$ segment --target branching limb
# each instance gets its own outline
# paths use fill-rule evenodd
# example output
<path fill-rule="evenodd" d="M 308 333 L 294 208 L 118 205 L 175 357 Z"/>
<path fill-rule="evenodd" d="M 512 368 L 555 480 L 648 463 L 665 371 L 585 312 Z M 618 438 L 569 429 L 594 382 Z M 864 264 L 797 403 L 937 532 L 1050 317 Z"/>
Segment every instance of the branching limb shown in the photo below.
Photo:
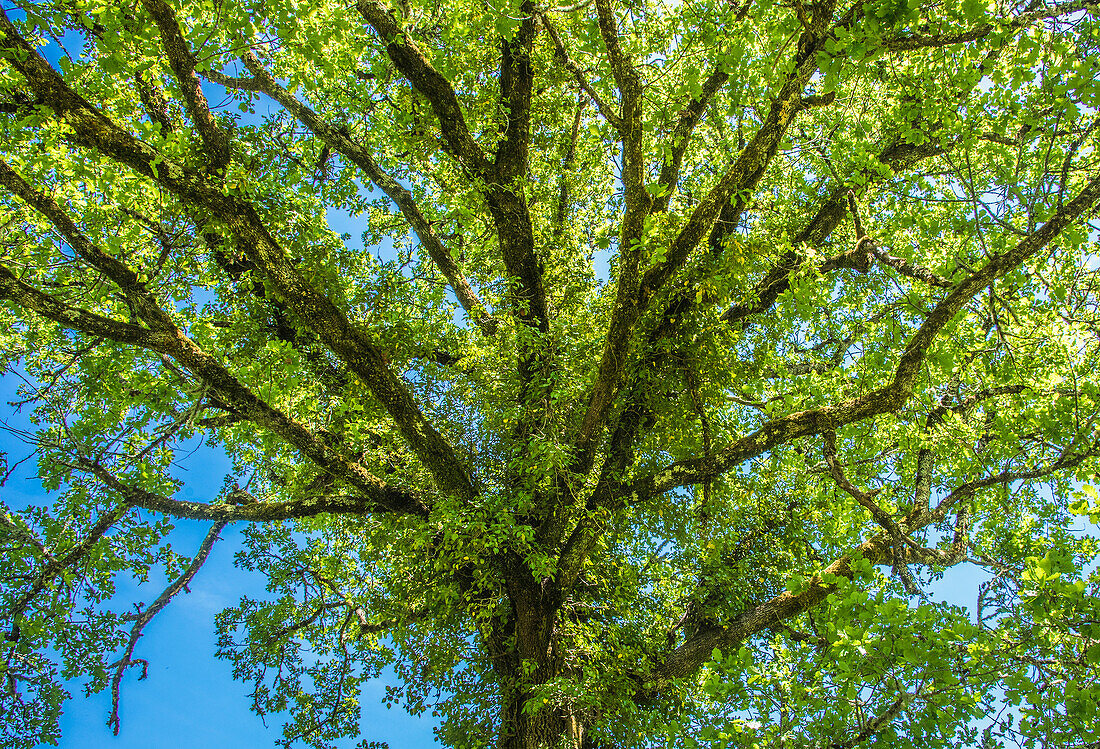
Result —
<path fill-rule="evenodd" d="M 219 521 L 209 529 L 196 554 L 182 574 L 164 590 L 156 600 L 137 616 L 131 629 L 128 644 L 121 658 L 110 666 L 115 669 L 111 681 L 112 709 L 108 724 L 117 737 L 120 727 L 119 707 L 121 679 L 126 669 L 140 663 L 142 668 L 141 680 L 147 676 L 148 663 L 142 659 L 133 659 L 133 652 L 144 628 L 181 590 L 185 589 L 205 562 L 220 533 L 226 525 L 227 521 Z"/>
<path fill-rule="evenodd" d="M 571 473 L 584 474 L 590 469 L 595 456 L 594 445 L 604 428 L 607 413 L 617 393 L 634 326 L 643 310 L 638 303 L 643 256 L 645 218 L 650 211 L 651 199 L 645 188 L 645 154 L 642 116 L 641 77 L 620 46 L 617 20 L 608 0 L 596 0 L 598 23 L 616 83 L 620 93 L 624 208 L 619 237 L 619 262 L 615 301 L 596 378 L 590 390 L 583 418 L 572 441 L 576 449 Z"/>
<path fill-rule="evenodd" d="M 939 333 L 977 293 L 1043 249 L 1069 225 L 1092 208 L 1100 198 L 1100 177 L 1098 173 L 1076 197 L 1014 247 L 992 257 L 986 265 L 958 283 L 950 294 L 938 303 L 911 337 L 899 358 L 891 382 L 864 394 L 824 407 L 790 414 L 774 419 L 715 454 L 711 460 L 694 459 L 677 462 L 627 483 L 610 476 L 597 486 L 589 502 L 589 507 L 614 508 L 646 501 L 654 496 L 719 475 L 775 447 L 802 437 L 819 434 L 884 413 L 896 412 L 909 400 L 922 363 Z M 588 552 L 598 537 L 601 526 L 592 518 L 581 518 L 560 555 L 559 567 L 566 582 L 577 575 Z"/>
<path fill-rule="evenodd" d="M 618 22 L 609 0 L 596 0 L 597 18 L 601 34 L 615 82 L 623 98 L 624 123 L 627 127 L 631 127 L 626 110 L 634 108 L 634 99 L 640 95 L 640 78 L 635 67 L 623 50 L 620 41 Z"/>
<path fill-rule="evenodd" d="M 857 239 L 853 253 L 858 257 L 861 252 L 866 253 L 868 259 L 874 258 L 884 265 L 892 268 L 905 276 L 939 288 L 951 288 L 951 282 L 938 276 L 928 269 L 911 263 L 903 258 L 891 256 L 882 249 L 875 240 L 865 233 L 860 218 L 858 206 L 854 191 L 849 190 L 847 196 Z"/>
<path fill-rule="evenodd" d="M 893 269 L 902 275 L 935 287 L 947 289 L 952 287 L 952 282 L 937 275 L 928 269 L 910 262 L 902 258 L 890 255 L 872 241 L 869 249 L 874 258 L 884 265 Z"/>
<path fill-rule="evenodd" d="M 190 48 L 184 37 L 174 10 L 165 0 L 142 0 L 142 4 L 153 19 L 159 29 L 166 55 L 179 84 L 189 117 L 199 133 L 211 170 L 216 172 L 224 170 L 231 158 L 229 136 L 218 124 L 212 114 L 201 88 L 199 77 L 196 72 L 195 60 Z"/>
<path fill-rule="evenodd" d="M 617 130 L 622 131 L 622 121 L 620 117 L 603 99 L 595 89 L 591 86 L 583 69 L 570 58 L 562 40 L 556 28 L 546 13 L 540 13 L 540 17 L 554 45 L 558 58 L 566 68 L 574 77 L 581 89 L 596 106 L 601 115 Z"/>
<path fill-rule="evenodd" d="M 708 234 L 723 208 L 731 199 L 740 199 L 744 204 L 746 195 L 756 187 L 778 149 L 778 145 L 800 107 L 801 92 L 816 68 L 816 58 L 811 55 L 799 65 L 782 86 L 762 126 L 715 185 L 696 207 L 667 250 L 666 259 L 647 270 L 641 286 L 639 303 L 644 306 L 664 285 L 686 260 L 688 256 Z M 729 223 L 735 225 L 738 218 L 730 217 Z"/>
<path fill-rule="evenodd" d="M 153 330 L 178 332 L 177 328 L 157 300 L 133 270 L 92 243 L 79 229 L 71 218 L 53 198 L 34 189 L 4 161 L 0 159 L 0 184 L 37 211 L 51 223 L 82 260 L 111 279 L 122 292 L 128 302 L 142 320 Z"/>
<path fill-rule="evenodd" d="M 610 446 L 590 507 L 601 506 L 615 495 L 613 476 L 621 474 L 629 464 L 633 446 L 641 426 L 651 420 L 641 398 L 640 384 L 632 385 L 619 424 L 614 428 Z M 732 307 L 723 317 L 730 322 L 743 325 L 750 315 L 765 311 L 789 285 L 789 278 L 799 267 L 802 261 L 801 255 L 792 251 L 756 287 L 756 301 Z M 695 303 L 690 287 L 687 292 L 679 293 L 672 299 L 644 349 L 650 352 L 644 359 L 638 371 L 648 371 L 657 366 L 661 342 L 671 338 Z M 838 187 L 793 242 L 795 246 L 806 243 L 821 244 L 846 216 L 846 190 Z M 921 160 L 939 153 L 940 148 L 928 146 L 917 147 L 899 141 L 886 146 L 879 155 L 879 160 L 896 172 L 909 168 Z M 721 253 L 726 238 L 732 229 L 716 225 L 711 236 L 711 246 Z M 824 271 L 853 265 L 850 252 L 824 262 L 819 270 Z M 736 208 L 735 213 L 739 214 L 741 203 L 729 203 L 724 210 Z M 880 178 L 877 171 L 865 176 L 873 181 Z"/>
<path fill-rule="evenodd" d="M 839 487 L 852 497 L 871 514 L 874 519 L 890 537 L 893 544 L 893 569 L 905 586 L 907 591 L 913 594 L 920 593 L 907 568 L 906 535 L 891 516 L 876 503 L 873 498 L 878 492 L 864 492 L 853 485 L 845 475 L 842 465 L 837 457 L 835 431 L 829 430 L 824 433 L 824 455 L 832 477 Z"/>
<path fill-rule="evenodd" d="M 824 456 L 832 477 L 839 487 L 866 509 L 880 526 L 893 536 L 900 537 L 901 532 L 893 518 L 874 501 L 874 497 L 880 491 L 864 492 L 853 485 L 844 473 L 843 466 L 838 459 L 836 445 L 836 434 L 834 430 L 829 430 L 824 433 Z"/>
<path fill-rule="evenodd" d="M 796 593 L 784 592 L 739 614 L 725 627 L 714 626 L 703 629 L 676 649 L 654 669 L 652 681 L 642 689 L 640 696 L 643 700 L 665 688 L 669 679 L 682 677 L 692 673 L 708 659 L 713 648 L 729 649 L 760 631 L 770 628 L 821 603 L 836 586 L 823 581 L 833 575 L 851 579 L 854 575 L 852 565 L 855 559 L 862 558 L 875 565 L 892 563 L 894 556 L 893 539 L 884 531 L 862 543 L 856 550 L 839 558 L 810 580 L 806 588 Z M 1007 471 L 962 484 L 944 498 L 932 513 L 916 510 L 897 521 L 898 528 L 910 546 L 913 559 L 917 563 L 944 566 L 965 561 L 969 529 L 969 507 L 964 506 L 957 511 L 954 537 L 949 551 L 922 548 L 910 539 L 912 533 L 944 519 L 958 504 L 969 501 L 981 489 L 1045 477 L 1057 472 L 1075 468 L 1083 462 L 1100 456 L 1100 442 L 1095 442 L 1087 449 L 1073 454 L 1065 453 L 1056 460 L 1046 465 L 1024 470 Z"/>
<path fill-rule="evenodd" d="M 795 413 L 773 420 L 719 453 L 711 463 L 716 471 L 724 471 L 779 444 L 898 409 L 909 399 L 918 371 L 934 340 L 943 328 L 976 294 L 1044 248 L 1067 226 L 1091 208 L 1100 197 L 1100 175 L 1096 175 L 1076 197 L 1053 215 L 1049 221 L 1006 252 L 996 255 L 982 268 L 956 284 L 953 291 L 937 304 L 908 342 L 899 359 L 891 382 L 866 394 L 829 406 Z M 633 484 L 632 495 L 645 484 L 643 495 L 649 495 L 649 487 L 666 487 L 663 491 L 699 481 L 703 472 L 700 461 L 694 460 L 671 465 Z"/>
<path fill-rule="evenodd" d="M 510 275 L 519 280 L 521 288 L 514 298 L 513 311 L 521 323 L 542 333 L 549 331 L 549 304 L 543 281 L 542 265 L 535 254 L 533 226 L 526 197 L 510 183 L 522 174 L 529 144 L 521 136 L 526 126 L 522 124 L 529 115 L 531 72 L 528 61 L 525 72 L 509 71 L 511 105 L 518 107 L 517 116 L 523 115 L 510 126 L 513 139 L 505 141 L 506 148 L 498 153 L 495 161 L 491 162 L 470 133 L 453 86 L 430 62 L 402 28 L 399 19 L 378 0 L 358 0 L 356 8 L 385 43 L 388 54 L 400 72 L 418 92 L 427 98 L 440 123 L 444 139 L 453 155 L 486 185 L 484 194 L 495 223 L 505 264 Z M 534 351 L 520 355 L 521 380 L 529 380 L 543 369 L 541 352 Z M 527 4 L 523 44 L 529 45 L 534 33 L 533 4 Z M 525 53 L 516 58 L 512 47 L 508 47 L 511 61 L 521 63 Z"/>
<path fill-rule="evenodd" d="M 888 706 L 879 714 L 872 718 L 858 734 L 848 741 L 844 742 L 833 742 L 828 749 L 853 749 L 887 728 L 910 703 L 919 696 L 919 688 L 915 693 L 903 692 Z"/>
<path fill-rule="evenodd" d="M 946 402 L 948 396 L 957 397 L 958 382 L 956 378 L 948 392 L 937 406 L 930 411 L 925 421 L 924 429 L 927 433 L 943 421 L 944 417 L 949 413 L 960 415 L 966 413 L 978 404 L 988 399 L 1002 395 L 1023 393 L 1029 387 L 1022 385 L 1009 385 L 987 388 L 972 393 L 952 406 Z M 918 452 L 917 457 L 913 496 L 914 506 L 926 511 L 930 509 L 931 486 L 934 467 L 934 456 L 930 448 L 922 447 Z"/>
<path fill-rule="evenodd" d="M 1100 126 L 1100 114 L 1092 119 L 1088 125 L 1069 145 L 1061 166 L 1057 192 L 1058 206 L 1061 206 L 1068 179 L 1071 166 L 1081 147 L 1090 134 Z"/>
<path fill-rule="evenodd" d="M 125 516 L 133 505 L 122 503 L 102 514 L 87 532 L 85 536 L 63 555 L 57 557 L 57 550 L 46 556 L 47 561 L 27 589 L 22 592 L 9 609 L 5 618 L 11 622 L 13 627 L 17 626 L 28 604 L 53 580 L 60 574 L 80 563 L 96 543 L 118 522 Z"/>
<path fill-rule="evenodd" d="M 166 345 L 165 335 L 141 327 L 102 316 L 67 304 L 23 282 L 6 266 L 0 264 L 0 298 L 13 302 L 16 306 L 53 321 L 69 329 L 79 330 L 91 336 L 96 336 L 157 351 Z"/>
<path fill-rule="evenodd" d="M 620 241 L 620 272 L 615 305 L 595 382 L 591 389 L 585 413 L 575 441 L 577 457 L 573 472 L 583 474 L 590 469 L 593 458 L 593 443 L 604 427 L 608 411 L 618 392 L 634 326 L 654 296 L 683 264 L 689 255 L 709 232 L 730 197 L 741 196 L 738 201 L 743 207 L 745 194 L 755 188 L 778 149 L 779 142 L 797 111 L 802 91 L 816 68 L 816 55 L 811 52 L 801 53 L 794 70 L 781 87 L 764 122 L 752 140 L 692 213 L 668 248 L 665 259 L 649 268 L 639 280 L 637 275 L 642 239 L 642 221 L 651 202 L 643 187 L 640 154 L 637 174 L 631 173 L 633 124 L 628 114 L 629 94 L 638 84 L 636 73 L 626 62 L 618 45 L 614 17 L 607 0 L 597 0 L 601 29 L 623 96 L 624 118 L 624 191 L 626 202 Z M 632 186 L 636 182 L 637 193 L 632 203 Z"/>
<path fill-rule="evenodd" d="M 394 202 L 416 234 L 424 248 L 447 280 L 463 308 L 486 335 L 495 335 L 499 322 L 490 316 L 465 277 L 451 253 L 435 232 L 411 192 L 381 168 L 372 156 L 368 147 L 353 138 L 348 130 L 325 121 L 275 80 L 251 51 L 246 51 L 242 58 L 245 64 L 253 75 L 251 79 L 235 79 L 203 73 L 213 80 L 238 88 L 262 92 L 278 102 L 327 145 L 357 166 Z M 243 80 L 248 85 L 236 85 Z"/>
<path fill-rule="evenodd" d="M 1074 0 L 1019 14 L 999 24 L 981 24 L 969 30 L 945 34 L 901 34 L 885 38 L 882 43 L 884 47 L 893 52 L 901 52 L 927 48 L 936 48 L 972 42 L 985 37 L 999 29 L 1016 30 L 1027 27 L 1039 21 L 1063 17 L 1085 10 L 1096 8 L 1100 5 L 1096 0 Z"/>
<path fill-rule="evenodd" d="M 756 286 L 750 301 L 732 306 L 722 317 L 729 323 L 743 327 L 747 324 L 747 318 L 765 311 L 771 307 L 782 293 L 789 288 L 791 276 L 802 266 L 805 257 L 799 250 L 793 249 L 784 255 Z M 840 224 L 848 211 L 848 188 L 838 186 L 806 225 L 792 240 L 792 247 L 797 248 L 802 245 L 816 246 L 825 241 Z M 906 171 L 921 161 L 941 153 L 941 148 L 931 143 L 917 146 L 897 140 L 885 146 L 878 155 L 878 161 L 895 173 Z M 849 251 L 823 264 L 818 269 L 850 267 L 863 264 L 864 253 Z M 711 242 L 721 242 L 732 230 L 732 226 L 725 225 L 722 236 L 713 238 Z M 873 182 L 882 181 L 882 175 L 875 173 L 863 175 Z"/>
<path fill-rule="evenodd" d="M 993 486 L 1009 485 L 1014 482 L 1032 480 L 1045 477 L 1057 471 L 1074 468 L 1086 461 L 1100 456 L 1100 441 L 1082 451 L 1074 453 L 1065 452 L 1058 459 L 1047 465 L 1023 470 L 1007 470 L 995 475 L 973 480 L 959 486 L 942 499 L 928 516 L 931 522 L 943 521 L 955 507 L 970 499 L 979 490 Z"/>
<path fill-rule="evenodd" d="M 372 496 L 354 496 L 321 494 L 283 502 L 261 502 L 240 493 L 236 498 L 244 502 L 239 504 L 210 504 L 174 499 L 146 490 L 139 485 L 125 482 L 98 462 L 83 458 L 75 460 L 73 467 L 96 476 L 103 484 L 123 497 L 132 505 L 178 518 L 209 520 L 221 522 L 265 522 L 330 514 L 361 515 L 371 513 L 388 513 L 409 514 L 427 517 L 428 511 L 422 499 L 408 491 L 384 485 Z"/>
<path fill-rule="evenodd" d="M 909 547 L 907 551 L 907 560 L 912 563 L 940 568 L 950 567 L 964 561 L 968 561 L 968 552 L 970 533 L 971 508 L 969 501 L 963 501 L 957 512 L 954 526 L 954 530 L 951 544 L 946 550 L 935 548 L 923 547 L 911 538 L 906 536 L 905 540 Z"/>
<path fill-rule="evenodd" d="M 66 328 L 140 347 L 169 356 L 201 379 L 240 415 L 280 435 L 323 469 L 334 472 L 380 507 L 397 498 L 383 482 L 333 449 L 304 426 L 259 398 L 225 369 L 220 362 L 204 351 L 179 330 L 132 270 L 91 243 L 51 199 L 33 191 L 0 161 L 0 181 L 22 197 L 54 223 L 82 258 L 117 284 L 132 302 L 137 313 L 150 327 L 139 327 L 73 307 L 21 281 L 6 267 L 0 264 L 0 297 Z M 420 513 L 425 509 L 417 502 L 390 509 Z"/>
<path fill-rule="evenodd" d="M 702 119 L 715 95 L 729 81 L 729 74 L 717 65 L 702 84 L 699 98 L 693 100 L 679 112 L 677 122 L 669 139 L 670 153 L 662 166 L 658 181 L 665 189 L 654 201 L 652 211 L 658 212 L 667 210 L 670 201 L 679 181 L 681 166 L 695 128 Z M 747 0 L 737 12 L 729 25 L 735 25 L 744 20 L 752 6 L 752 0 Z"/>
<path fill-rule="evenodd" d="M 663 191 L 653 202 L 651 211 L 658 212 L 666 211 L 679 181 L 683 158 L 690 143 L 692 134 L 696 126 L 702 118 L 714 96 L 726 83 L 730 76 L 719 67 L 715 68 L 703 83 L 700 97 L 693 100 L 680 111 L 675 128 L 669 139 L 671 150 L 662 167 L 657 183 L 663 187 Z"/>
<path fill-rule="evenodd" d="M 420 93 L 427 98 L 440 123 L 444 138 L 452 154 L 474 174 L 483 178 L 491 177 L 492 165 L 469 131 L 457 97 L 451 83 L 431 65 L 426 56 L 404 31 L 399 18 L 379 0 L 357 0 L 356 7 L 359 13 L 376 32 L 386 46 L 387 53 L 400 71 Z"/>

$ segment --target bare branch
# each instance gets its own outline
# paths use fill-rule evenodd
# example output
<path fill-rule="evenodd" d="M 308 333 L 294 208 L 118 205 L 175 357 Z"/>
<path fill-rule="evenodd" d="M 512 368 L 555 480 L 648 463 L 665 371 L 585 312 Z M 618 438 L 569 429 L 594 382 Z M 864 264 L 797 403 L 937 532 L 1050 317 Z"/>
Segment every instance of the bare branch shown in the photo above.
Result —
<path fill-rule="evenodd" d="M 120 727 L 119 707 L 121 678 L 126 669 L 140 662 L 143 666 L 141 679 L 146 678 L 148 663 L 141 659 L 133 659 L 133 652 L 144 628 L 181 590 L 185 589 L 205 562 L 220 533 L 226 525 L 225 521 L 216 522 L 209 530 L 196 554 L 182 574 L 165 589 L 156 600 L 137 616 L 131 629 L 128 644 L 121 658 L 110 666 L 115 669 L 111 679 L 112 710 L 108 723 L 117 737 Z"/>

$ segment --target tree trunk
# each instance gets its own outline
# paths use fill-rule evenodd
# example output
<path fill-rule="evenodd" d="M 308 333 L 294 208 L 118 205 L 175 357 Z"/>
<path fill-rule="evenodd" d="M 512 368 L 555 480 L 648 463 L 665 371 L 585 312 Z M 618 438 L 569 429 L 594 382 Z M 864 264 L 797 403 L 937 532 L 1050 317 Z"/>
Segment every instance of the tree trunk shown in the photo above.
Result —
<path fill-rule="evenodd" d="M 570 731 L 569 724 L 556 705 L 545 703 L 537 695 L 538 688 L 562 674 L 560 658 L 554 651 L 551 635 L 560 600 L 552 583 L 535 581 L 525 561 L 518 555 L 504 565 L 505 578 L 511 610 L 510 619 L 496 624 L 487 644 L 501 690 L 501 709 L 497 741 L 497 749 L 542 749 L 561 746 L 566 735 Z"/>

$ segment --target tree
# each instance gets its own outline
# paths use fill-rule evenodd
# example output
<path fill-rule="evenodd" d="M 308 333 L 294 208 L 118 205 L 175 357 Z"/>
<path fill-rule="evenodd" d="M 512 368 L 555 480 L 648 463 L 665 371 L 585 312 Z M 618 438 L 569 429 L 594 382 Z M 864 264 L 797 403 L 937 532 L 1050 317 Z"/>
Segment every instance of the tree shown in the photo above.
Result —
<path fill-rule="evenodd" d="M 392 662 L 401 678 L 392 701 L 441 715 L 440 737 L 448 746 L 1095 746 L 1100 739 L 1100 583 L 1083 517 L 1100 520 L 1094 482 L 1100 454 L 1100 280 L 1098 266 L 1100 5 L 1090 0 L 939 4 L 889 0 L 543 4 L 330 2 L 48 0 L 15 4 L 0 20 L 3 362 L 37 383 L 25 396 L 41 429 L 31 439 L 54 504 L 3 511 L 4 744 L 55 741 L 64 677 L 80 674 L 118 699 L 144 625 L 189 582 L 227 523 L 249 525 L 239 563 L 269 577 L 270 600 L 245 598 L 217 618 L 222 648 L 262 714 L 288 711 L 285 743 L 323 747 L 357 732 L 357 686 Z M 222 495 L 188 500 L 169 468 L 196 437 L 225 449 L 235 469 Z M 176 582 L 145 607 L 112 607 L 115 576 L 164 569 Z M 929 585 L 955 564 L 973 569 L 977 616 L 928 598 Z M 165 535 L 180 517 L 214 523 L 193 559 L 170 550 Z M 359 218 L 366 250 L 328 227 L 330 211 Z"/>

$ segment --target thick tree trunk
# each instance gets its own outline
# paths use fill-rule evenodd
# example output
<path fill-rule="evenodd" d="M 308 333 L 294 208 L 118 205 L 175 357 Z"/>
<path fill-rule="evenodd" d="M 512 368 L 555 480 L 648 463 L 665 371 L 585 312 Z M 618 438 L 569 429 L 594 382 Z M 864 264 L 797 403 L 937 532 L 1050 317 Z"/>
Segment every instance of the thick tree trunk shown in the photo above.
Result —
<path fill-rule="evenodd" d="M 529 689 L 515 689 L 505 696 L 497 744 L 498 749 L 547 749 L 560 746 L 563 738 L 565 726 L 553 710 L 546 707 L 525 713 L 524 709 L 533 695 Z"/>
<path fill-rule="evenodd" d="M 495 625 L 487 644 L 501 690 L 501 712 L 499 718 L 497 742 L 498 749 L 542 749 L 561 746 L 570 732 L 569 724 L 556 705 L 542 702 L 537 693 L 540 686 L 561 675 L 561 660 L 552 646 L 553 621 L 560 605 L 560 597 L 551 583 L 536 581 L 531 575 L 525 560 L 517 555 L 503 564 L 511 612 L 510 618 Z"/>

